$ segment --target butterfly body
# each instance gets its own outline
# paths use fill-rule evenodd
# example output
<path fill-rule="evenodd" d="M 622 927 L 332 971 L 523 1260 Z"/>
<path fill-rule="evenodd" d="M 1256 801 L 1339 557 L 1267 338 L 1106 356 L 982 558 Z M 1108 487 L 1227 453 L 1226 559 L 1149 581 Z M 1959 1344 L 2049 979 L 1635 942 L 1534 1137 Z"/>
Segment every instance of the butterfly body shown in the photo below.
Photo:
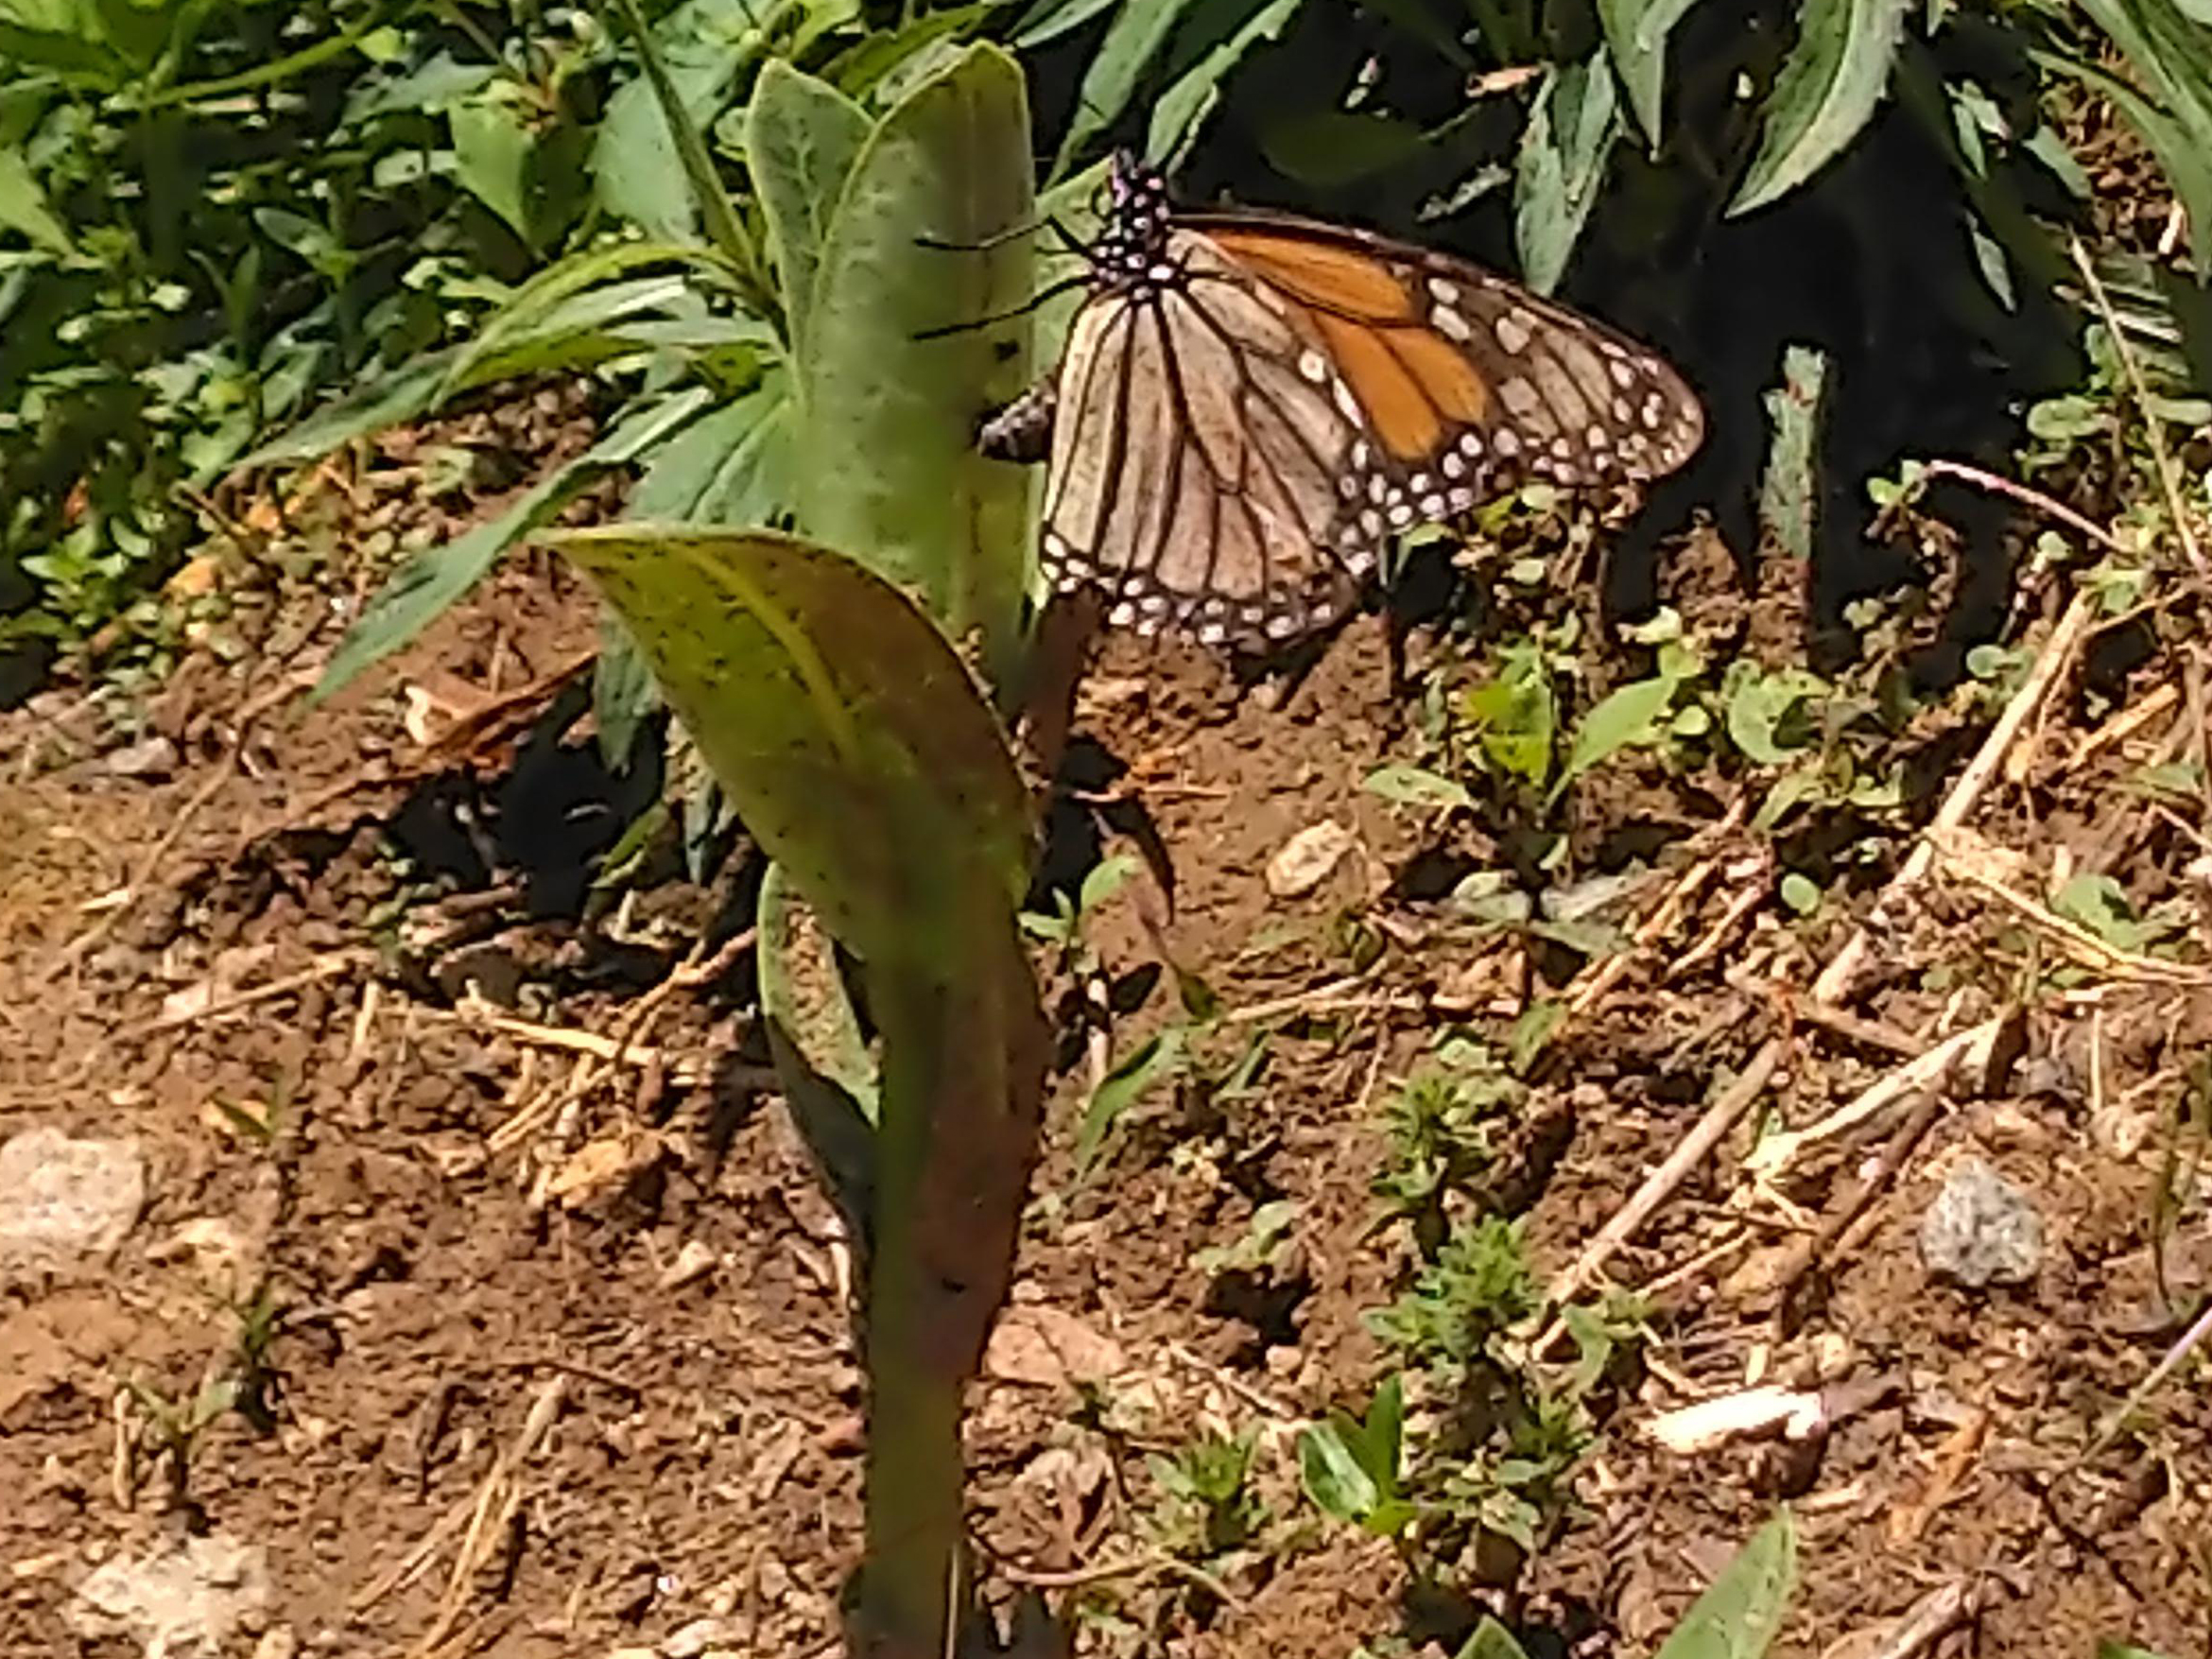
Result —
<path fill-rule="evenodd" d="M 1457 514 L 1533 478 L 1574 489 L 1658 476 L 1684 464 L 1702 438 L 1700 406 L 1674 372 L 1638 344 L 1476 267 L 1363 232 L 1275 214 L 1178 214 L 1158 175 L 1118 158 L 1109 179 L 1106 230 L 1086 251 L 1089 286 L 1051 388 L 1001 413 L 983 435 L 987 449 L 1009 456 L 1032 451 L 1051 424 L 1041 554 L 1055 586 L 1096 585 L 1109 596 L 1109 620 L 1149 632 L 1176 625 L 1209 642 L 1269 648 L 1326 625 L 1341 613 L 1395 532 Z"/>

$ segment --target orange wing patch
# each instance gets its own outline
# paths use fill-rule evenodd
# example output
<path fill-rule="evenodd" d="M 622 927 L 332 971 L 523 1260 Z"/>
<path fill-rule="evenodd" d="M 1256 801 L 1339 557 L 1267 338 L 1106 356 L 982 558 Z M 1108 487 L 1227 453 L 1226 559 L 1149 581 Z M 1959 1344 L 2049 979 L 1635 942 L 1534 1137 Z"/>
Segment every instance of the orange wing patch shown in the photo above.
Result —
<path fill-rule="evenodd" d="M 1455 423 L 1470 423 L 1483 419 L 1491 398 L 1489 384 L 1466 353 L 1448 339 L 1425 328 L 1391 329 L 1386 337 L 1428 399 L 1444 417 Z"/>
<path fill-rule="evenodd" d="M 1246 230 L 1207 225 L 1203 233 L 1232 259 L 1287 295 L 1306 305 L 1375 322 L 1410 321 L 1415 317 L 1413 294 L 1388 266 L 1360 251 L 1312 238 L 1271 234 L 1262 227 Z"/>
<path fill-rule="evenodd" d="M 1427 456 L 1443 438 L 1443 421 L 1404 357 L 1392 348 L 1397 332 L 1374 329 L 1324 311 L 1312 314 L 1312 320 L 1337 371 L 1366 415 L 1374 436 L 1398 458 L 1409 461 Z"/>

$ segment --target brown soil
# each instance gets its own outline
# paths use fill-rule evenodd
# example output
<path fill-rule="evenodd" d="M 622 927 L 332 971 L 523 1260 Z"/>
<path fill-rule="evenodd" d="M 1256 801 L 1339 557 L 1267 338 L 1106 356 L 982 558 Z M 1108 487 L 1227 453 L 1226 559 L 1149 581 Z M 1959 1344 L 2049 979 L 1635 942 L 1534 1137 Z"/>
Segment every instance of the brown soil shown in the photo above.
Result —
<path fill-rule="evenodd" d="M 522 559 L 406 652 L 321 707 L 274 697 L 311 682 L 336 637 L 328 592 L 367 585 L 346 525 L 337 512 L 320 574 L 233 582 L 231 661 L 209 640 L 147 701 L 58 691 L 0 721 L 0 1137 L 39 1126 L 134 1140 L 147 1161 L 147 1203 L 112 1263 L 0 1293 L 0 1654 L 129 1654 L 134 1640 L 81 1633 L 72 1598 L 96 1564 L 164 1535 L 211 1528 L 268 1548 L 272 1600 L 228 1650 L 365 1655 L 828 1654 L 857 1540 L 861 1386 L 843 1306 L 849 1254 L 761 1063 L 746 960 L 702 985 L 663 986 L 698 941 L 730 938 L 751 863 L 702 890 L 656 858 L 632 896 L 588 894 L 588 875 L 659 779 L 607 773 L 566 673 L 594 639 L 590 596 L 549 561 Z M 1419 757 L 1412 699 L 1395 692 L 1381 623 L 1349 628 L 1303 679 L 1253 695 L 1201 654 L 1112 641 L 1086 685 L 1076 731 L 1094 772 L 1063 818 L 1129 830 L 1140 805 L 1173 865 L 1174 906 L 1142 874 L 1096 918 L 1091 942 L 1129 999 L 1115 1054 L 1168 1017 L 1161 947 L 1236 1011 L 1215 1050 L 1265 1035 L 1265 1062 L 1240 1097 L 1163 1089 L 1134 1108 L 1085 1180 L 1070 1158 L 1093 1060 L 1075 1043 L 1057 1084 L 1008 1323 L 972 1402 L 973 1513 L 994 1589 L 1147 1555 L 1165 1510 L 1149 1459 L 1209 1427 L 1255 1430 L 1265 1547 L 1209 1564 L 1213 1588 L 1173 1566 L 1047 1589 L 1087 1653 L 1332 1659 L 1429 1624 L 1391 1547 L 1322 1522 L 1298 1491 L 1296 1430 L 1330 1406 L 1364 1401 L 1387 1359 L 1361 1319 L 1403 1284 L 1408 1248 L 1375 1223 L 1379 1103 L 1442 1031 L 1507 1022 L 1577 966 L 1454 918 L 1448 877 L 1502 856 L 1493 830 L 1364 792 L 1374 766 Z M 1839 1655 L 1946 1583 L 1981 1598 L 1971 1651 L 2088 1657 L 2105 1637 L 2176 1655 L 2212 1652 L 2212 1405 L 2198 1358 L 2082 1467 L 2073 1460 L 2212 1287 L 2203 1198 L 2157 1222 L 2187 1063 L 2212 1035 L 2212 991 L 2082 972 L 2035 978 L 2021 1056 L 1982 1090 L 1958 1078 L 1861 1236 L 1823 1254 L 1827 1294 L 1787 1328 L 1773 1317 L 1775 1266 L 1816 1228 L 1897 1118 L 1760 1184 L 1742 1172 L 1743 1127 L 1609 1267 L 1655 1302 L 1640 1369 L 1608 1393 L 1570 1505 L 1501 1606 L 1541 1652 L 1643 1653 L 1782 1496 L 1795 1501 L 1805 1581 L 1777 1653 Z M 1723 822 L 1731 784 L 1628 760 L 1592 775 L 1574 807 L 1578 874 L 1648 861 L 1632 926 L 1704 858 L 1680 920 L 1558 1036 L 1501 1160 L 1544 1277 L 1564 1266 L 1768 1038 L 1788 1040 L 1766 1110 L 1803 1126 L 1902 1063 L 1883 1043 L 1792 1013 L 1867 899 L 1793 923 L 1763 844 Z M 2078 756 L 2111 706 L 2074 701 L 2046 720 L 1976 821 L 2042 891 L 2060 864 L 2122 873 L 2136 898 L 2206 904 L 2201 829 L 2112 811 L 2117 777 L 2186 731 L 2176 717 Z M 1898 921 L 1854 1011 L 1912 1050 L 1992 1014 L 2052 947 L 1974 890 L 1945 883 Z M 2032 1283 L 1977 1295 L 1930 1281 L 1917 1232 L 1944 1176 L 1971 1151 L 1993 1161 L 2040 1209 L 2046 1244 Z M 281 1301 L 270 1424 L 224 1413 L 195 1444 L 180 1493 L 126 1384 L 185 1400 L 237 1350 L 236 1300 L 266 1282 Z M 1679 1457 L 1645 1433 L 1660 1411 L 1765 1380 L 1824 1390 L 1834 1427 L 1809 1446 L 1750 1440 Z M 1677 596 L 1702 633 L 1786 662 L 1795 594 Z M 1354 848 L 1309 894 L 1270 894 L 1267 864 L 1292 835 L 1331 819 Z M 1298 1205 L 1288 1246 L 1236 1282 L 1193 1265 L 1280 1198 Z M 152 774 L 112 762 L 149 733 L 175 751 Z M 354 484 L 406 500 L 405 456 Z M 561 1046 L 580 1033 L 632 1046 L 617 1065 Z M 2181 683 L 2178 659 L 2150 658 L 2125 690 Z"/>

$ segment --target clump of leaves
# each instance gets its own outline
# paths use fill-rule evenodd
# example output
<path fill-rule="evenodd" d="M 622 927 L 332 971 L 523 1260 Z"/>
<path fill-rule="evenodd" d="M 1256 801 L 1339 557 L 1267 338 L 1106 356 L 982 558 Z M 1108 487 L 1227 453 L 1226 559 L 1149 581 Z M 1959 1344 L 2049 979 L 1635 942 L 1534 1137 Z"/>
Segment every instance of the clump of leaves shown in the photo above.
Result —
<path fill-rule="evenodd" d="M 1184 1559 L 1201 1562 L 1241 1548 L 1250 1544 L 1269 1518 L 1268 1508 L 1253 1488 L 1252 1478 L 1257 1433 L 1249 1428 L 1235 1435 L 1210 1430 L 1170 1454 L 1151 1454 L 1147 1463 L 1165 1498 L 1152 1522 L 1154 1540 L 1163 1548 Z"/>
<path fill-rule="evenodd" d="M 1374 1190 L 1386 1205 L 1384 1221 L 1403 1218 L 1412 1225 L 1418 1250 L 1430 1254 L 1443 1243 L 1447 1223 L 1446 1203 L 1452 1195 L 1477 1189 L 1494 1155 L 1493 1133 L 1500 1120 L 1525 1097 L 1526 1089 L 1498 1063 L 1490 1049 L 1464 1037 L 1450 1038 L 1386 1100 L 1381 1116 L 1389 1149 L 1387 1161 L 1374 1180 Z"/>

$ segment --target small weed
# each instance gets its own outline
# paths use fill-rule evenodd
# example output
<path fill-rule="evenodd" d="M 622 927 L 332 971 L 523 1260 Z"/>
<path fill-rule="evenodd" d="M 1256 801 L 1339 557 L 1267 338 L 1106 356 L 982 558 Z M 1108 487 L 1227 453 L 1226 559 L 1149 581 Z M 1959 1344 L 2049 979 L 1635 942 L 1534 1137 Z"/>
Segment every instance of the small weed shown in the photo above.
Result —
<path fill-rule="evenodd" d="M 1401 1218 L 1411 1223 L 1417 1247 L 1426 1257 L 1442 1247 L 1447 1229 L 1446 1202 L 1452 1195 L 1475 1192 L 1492 1161 L 1495 1128 L 1525 1096 L 1525 1088 L 1499 1067 L 1490 1049 L 1456 1036 L 1440 1045 L 1430 1061 L 1407 1080 L 1384 1107 L 1383 1117 L 1390 1156 L 1373 1184 L 1386 1207 L 1383 1222 Z"/>
<path fill-rule="evenodd" d="M 137 1428 L 131 1450 L 134 1467 L 139 1448 L 148 1448 L 164 1473 L 172 1507 L 188 1509 L 191 1469 L 207 1431 L 228 1415 L 236 1414 L 257 1436 L 273 1432 L 279 1378 L 270 1362 L 270 1350 L 281 1324 L 282 1308 L 271 1286 L 265 1282 L 248 1298 L 224 1304 L 235 1323 L 228 1347 L 210 1360 L 196 1390 L 175 1397 L 135 1378 L 125 1379 L 119 1387 L 137 1413 Z"/>
<path fill-rule="evenodd" d="M 1152 1520 L 1153 1540 L 1165 1550 L 1185 1560 L 1202 1562 L 1242 1547 L 1252 1542 L 1268 1518 L 1268 1510 L 1250 1485 L 1257 1431 L 1248 1429 L 1234 1436 L 1212 1430 L 1170 1455 L 1152 1454 L 1147 1460 L 1165 1500 Z"/>

